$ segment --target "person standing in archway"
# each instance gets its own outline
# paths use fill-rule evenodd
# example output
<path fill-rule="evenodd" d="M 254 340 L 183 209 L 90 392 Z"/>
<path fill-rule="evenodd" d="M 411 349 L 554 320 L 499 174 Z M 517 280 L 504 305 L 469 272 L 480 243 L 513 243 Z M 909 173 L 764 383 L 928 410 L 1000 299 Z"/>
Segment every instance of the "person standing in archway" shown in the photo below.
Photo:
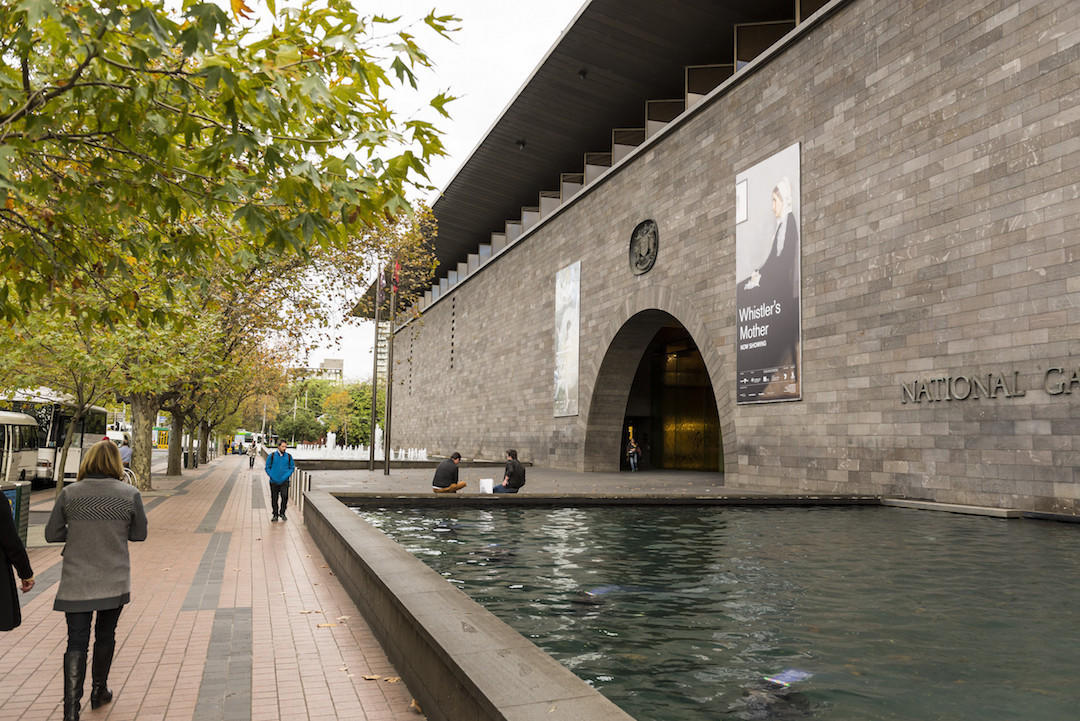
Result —
<path fill-rule="evenodd" d="M 627 448 L 627 458 L 632 472 L 636 472 L 638 469 L 638 463 L 640 455 L 640 448 L 635 440 L 631 437 L 629 440 Z"/>

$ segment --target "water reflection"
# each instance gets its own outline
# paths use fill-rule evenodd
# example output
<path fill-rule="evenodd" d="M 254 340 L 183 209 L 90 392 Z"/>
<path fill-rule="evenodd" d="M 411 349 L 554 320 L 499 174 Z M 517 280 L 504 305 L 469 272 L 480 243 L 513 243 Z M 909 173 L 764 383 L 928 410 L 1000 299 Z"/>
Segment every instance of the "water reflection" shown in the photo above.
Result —
<path fill-rule="evenodd" d="M 648 507 L 607 509 L 394 511 L 361 514 L 640 720 L 767 719 L 1071 719 L 1080 695 L 1072 678 L 1080 660 L 1077 635 L 1080 565 L 1075 549 L 1077 528 L 1058 524 L 1006 521 L 880 508 L 828 509 L 717 509 Z M 805 670 L 814 676 L 785 690 L 762 679 L 785 669 Z"/>

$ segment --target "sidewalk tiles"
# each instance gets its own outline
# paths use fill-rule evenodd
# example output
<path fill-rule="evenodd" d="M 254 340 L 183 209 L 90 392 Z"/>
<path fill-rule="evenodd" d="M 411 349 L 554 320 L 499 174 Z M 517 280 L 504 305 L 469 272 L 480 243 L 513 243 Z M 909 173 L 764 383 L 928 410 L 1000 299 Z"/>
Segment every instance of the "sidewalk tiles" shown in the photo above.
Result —
<path fill-rule="evenodd" d="M 181 477 L 155 478 L 155 492 L 143 498 L 149 515 L 149 540 L 130 545 L 133 574 L 132 600 L 121 616 L 117 634 L 117 652 L 110 678 L 115 701 L 95 711 L 89 710 L 89 677 L 84 692 L 82 718 L 91 721 L 246 721 L 303 720 L 410 721 L 421 718 L 408 709 L 412 698 L 349 597 L 329 569 L 295 514 L 286 522 L 270 523 L 265 478 L 260 469 L 249 471 L 245 457 L 226 456 Z M 23 625 L 0 636 L 0 720 L 42 721 L 61 718 L 62 690 L 61 667 L 66 635 L 64 614 L 51 610 L 61 569 L 59 544 L 29 550 L 38 585 L 22 597 Z"/>

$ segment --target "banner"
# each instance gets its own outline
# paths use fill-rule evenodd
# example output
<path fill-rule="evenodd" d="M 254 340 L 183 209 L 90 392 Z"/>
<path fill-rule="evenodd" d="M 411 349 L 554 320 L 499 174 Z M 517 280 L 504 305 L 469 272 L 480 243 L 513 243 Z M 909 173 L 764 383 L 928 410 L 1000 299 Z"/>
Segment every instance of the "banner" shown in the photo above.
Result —
<path fill-rule="evenodd" d="M 737 404 L 801 399 L 801 315 L 800 144 L 796 143 L 736 176 L 736 298 Z"/>
<path fill-rule="evenodd" d="M 579 302 L 580 284 L 580 261 L 557 271 L 555 286 L 555 358 L 554 381 L 554 417 L 578 415 Z"/>

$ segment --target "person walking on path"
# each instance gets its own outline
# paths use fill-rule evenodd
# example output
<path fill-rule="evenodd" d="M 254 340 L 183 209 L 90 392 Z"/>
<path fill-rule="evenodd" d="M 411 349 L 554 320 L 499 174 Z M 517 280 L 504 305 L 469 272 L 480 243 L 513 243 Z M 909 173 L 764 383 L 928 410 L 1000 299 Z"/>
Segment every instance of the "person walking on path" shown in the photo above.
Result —
<path fill-rule="evenodd" d="M 287 442 L 283 440 L 278 443 L 278 450 L 268 455 L 265 466 L 265 471 L 269 478 L 272 511 L 273 515 L 271 521 L 287 520 L 286 513 L 290 483 L 290 479 L 295 469 L 295 465 L 292 457 L 287 451 Z"/>
<path fill-rule="evenodd" d="M 254 441 L 252 441 L 248 449 L 249 465 L 249 469 L 253 468 L 257 453 L 256 446 Z"/>
<path fill-rule="evenodd" d="M 128 541 L 144 541 L 147 537 L 147 519 L 139 490 L 123 481 L 123 467 L 119 451 L 113 442 L 106 440 L 95 444 L 87 451 L 80 466 L 75 483 L 64 487 L 55 503 L 45 529 L 45 539 L 50 542 L 63 542 L 61 577 L 53 608 L 66 614 L 68 637 L 63 666 L 64 690 L 63 721 L 78 721 L 85 677 L 92 616 L 97 612 L 92 664 L 91 708 L 95 709 L 112 701 L 113 693 L 106 687 L 115 649 L 115 631 L 122 608 L 130 599 L 131 577 Z"/>
<path fill-rule="evenodd" d="M 461 458 L 461 453 L 454 451 L 449 458 L 445 459 L 437 466 L 432 483 L 432 490 L 436 493 L 455 493 L 468 484 L 458 480 L 458 468 Z"/>
<path fill-rule="evenodd" d="M 3 589 L 0 589 L 0 631 L 10 631 L 21 624 L 21 612 L 14 575 L 12 571 L 13 566 L 21 580 L 20 587 L 23 594 L 32 589 L 35 583 L 32 568 L 25 548 L 15 526 L 13 518 L 6 503 L 0 503 L 0 551 L 7 578 Z"/>
<path fill-rule="evenodd" d="M 525 471 L 524 467 L 518 460 L 518 454 L 515 448 L 506 450 L 506 463 L 503 482 L 499 485 L 494 486 L 493 493 L 517 493 L 520 488 L 525 484 Z"/>

